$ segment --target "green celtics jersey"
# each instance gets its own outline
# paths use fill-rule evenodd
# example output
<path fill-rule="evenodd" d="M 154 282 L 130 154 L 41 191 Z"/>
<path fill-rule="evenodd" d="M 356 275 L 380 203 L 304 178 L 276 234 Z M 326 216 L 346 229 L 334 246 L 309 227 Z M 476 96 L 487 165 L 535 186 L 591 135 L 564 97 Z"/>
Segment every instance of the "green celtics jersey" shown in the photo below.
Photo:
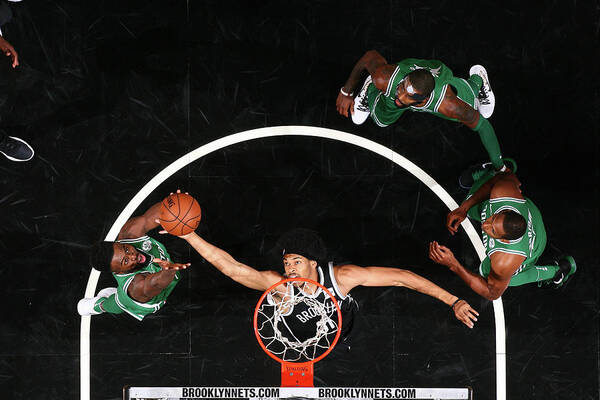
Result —
<path fill-rule="evenodd" d="M 380 92 L 375 89 L 369 91 L 369 97 L 370 109 L 377 112 L 372 112 L 371 116 L 378 125 L 383 126 L 389 125 L 397 120 L 400 114 L 408 109 L 419 112 L 429 112 L 446 119 L 450 119 L 438 112 L 439 107 L 443 100 L 450 81 L 453 80 L 453 75 L 451 70 L 439 60 L 424 60 L 409 58 L 398 62 L 387 86 L 385 92 Z M 398 108 L 394 102 L 398 85 L 409 73 L 418 69 L 428 69 L 434 77 L 435 87 L 424 105 L 420 107 L 410 106 L 404 109 Z"/>
<path fill-rule="evenodd" d="M 117 305 L 123 310 L 138 320 L 142 320 L 146 315 L 157 312 L 166 302 L 167 298 L 178 282 L 180 278 L 180 272 L 176 273 L 173 281 L 156 296 L 146 303 L 139 302 L 131 298 L 128 294 L 128 290 L 129 286 L 137 274 L 149 274 L 161 271 L 161 267 L 152 260 L 159 259 L 170 261 L 170 257 L 165 248 L 161 243 L 148 236 L 144 236 L 139 238 L 118 240 L 117 242 L 129 244 L 145 255 L 150 261 L 147 266 L 133 272 L 120 274 L 112 273 L 118 284 L 118 289 L 115 298 Z"/>
<path fill-rule="evenodd" d="M 501 197 L 483 201 L 469 211 L 477 209 L 480 218 L 476 218 L 475 212 L 470 212 L 469 215 L 480 221 L 484 221 L 494 214 L 509 210 L 516 212 L 525 218 L 527 225 L 526 233 L 521 238 L 514 240 L 509 240 L 495 239 L 491 238 L 482 231 L 482 240 L 486 250 L 487 258 L 497 252 L 521 255 L 526 258 L 515 274 L 517 274 L 528 265 L 533 265 L 541 255 L 546 245 L 547 240 L 546 233 L 541 214 L 539 210 L 529 198 L 521 199 L 509 197 Z"/>

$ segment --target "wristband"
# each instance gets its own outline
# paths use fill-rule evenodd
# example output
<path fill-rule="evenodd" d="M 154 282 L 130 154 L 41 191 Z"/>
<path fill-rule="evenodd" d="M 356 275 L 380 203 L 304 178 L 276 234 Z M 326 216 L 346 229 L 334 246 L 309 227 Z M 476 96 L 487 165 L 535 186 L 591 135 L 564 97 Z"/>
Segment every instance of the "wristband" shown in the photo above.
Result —
<path fill-rule="evenodd" d="M 348 93 L 345 92 L 343 86 L 340 90 L 340 93 L 345 96 L 349 96 L 347 97 L 353 96 L 353 93 L 352 92 Z"/>
<path fill-rule="evenodd" d="M 464 300 L 459 298 L 451 305 L 451 309 L 455 310 L 454 309 L 455 306 L 459 301 Z"/>

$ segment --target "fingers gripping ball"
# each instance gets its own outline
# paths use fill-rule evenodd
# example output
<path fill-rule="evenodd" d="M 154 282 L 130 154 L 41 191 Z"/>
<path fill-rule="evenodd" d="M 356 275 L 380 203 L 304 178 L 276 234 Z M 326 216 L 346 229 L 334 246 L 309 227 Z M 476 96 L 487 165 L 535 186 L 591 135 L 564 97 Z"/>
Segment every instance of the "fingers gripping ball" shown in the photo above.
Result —
<path fill-rule="evenodd" d="M 188 194 L 180 193 L 175 193 L 166 197 L 162 202 L 159 221 L 162 227 L 169 233 L 173 235 L 179 236 L 188 234 L 194 231 L 198 226 L 201 219 L 201 208 L 199 204 L 193 197 Z"/>

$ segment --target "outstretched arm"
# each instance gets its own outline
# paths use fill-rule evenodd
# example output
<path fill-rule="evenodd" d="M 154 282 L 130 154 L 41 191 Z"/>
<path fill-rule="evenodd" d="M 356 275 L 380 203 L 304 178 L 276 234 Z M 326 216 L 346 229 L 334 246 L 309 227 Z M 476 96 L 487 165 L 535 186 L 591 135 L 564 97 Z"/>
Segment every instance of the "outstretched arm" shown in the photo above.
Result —
<path fill-rule="evenodd" d="M 116 240 L 132 238 L 137 238 L 142 236 L 159 225 L 157 221 L 160 215 L 161 201 L 148 209 L 143 215 L 130 218 L 123 226 Z"/>
<path fill-rule="evenodd" d="M 372 266 L 366 267 L 361 267 L 354 265 L 344 265 L 335 268 L 335 277 L 343 293 L 346 294 L 353 288 L 357 286 L 370 286 L 375 287 L 396 286 L 405 287 L 433 297 L 452 307 L 456 317 L 468 327 L 472 328 L 478 314 L 467 302 L 458 298 L 432 282 L 410 271 L 404 269 Z"/>
<path fill-rule="evenodd" d="M 236 260 L 227 252 L 209 243 L 203 239 L 194 232 L 180 237 L 187 241 L 199 254 L 221 272 L 235 281 L 249 288 L 264 291 L 276 283 L 283 279 L 283 276 L 275 271 L 259 271 Z"/>
<path fill-rule="evenodd" d="M 135 300 L 143 303 L 147 302 L 157 295 L 173 281 L 177 270 L 185 269 L 192 264 L 186 263 L 188 264 L 173 263 L 165 260 L 155 259 L 153 262 L 161 266 L 162 270 L 152 274 L 137 274 L 128 288 L 128 295 Z"/>

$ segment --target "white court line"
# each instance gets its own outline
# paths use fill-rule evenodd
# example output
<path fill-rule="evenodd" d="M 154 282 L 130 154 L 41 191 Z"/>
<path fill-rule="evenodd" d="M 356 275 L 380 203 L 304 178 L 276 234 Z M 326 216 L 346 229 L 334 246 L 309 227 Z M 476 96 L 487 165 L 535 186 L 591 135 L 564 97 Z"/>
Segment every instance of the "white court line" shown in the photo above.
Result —
<path fill-rule="evenodd" d="M 409 160 L 389 148 L 359 136 L 335 130 L 325 128 L 305 126 L 280 126 L 256 129 L 233 134 L 216 140 L 202 146 L 183 156 L 168 166 L 148 182 L 133 198 L 123 210 L 112 226 L 105 239 L 107 241 L 114 241 L 123 225 L 152 191 L 179 170 L 200 158 L 206 155 L 231 145 L 251 140 L 279 136 L 300 136 L 319 137 L 347 143 L 366 149 L 390 160 L 412 174 L 431 189 L 451 211 L 459 206 L 450 195 L 428 174 Z M 496 400 L 506 400 L 506 369 L 505 324 L 502 301 L 499 297 L 493 304 L 495 323 L 496 353 Z M 90 400 L 90 316 L 81 317 L 80 340 L 80 400 Z M 485 251 L 481 240 L 469 220 L 465 219 L 462 224 L 481 261 L 485 256 Z M 100 273 L 92 268 L 84 296 L 93 298 Z"/>

